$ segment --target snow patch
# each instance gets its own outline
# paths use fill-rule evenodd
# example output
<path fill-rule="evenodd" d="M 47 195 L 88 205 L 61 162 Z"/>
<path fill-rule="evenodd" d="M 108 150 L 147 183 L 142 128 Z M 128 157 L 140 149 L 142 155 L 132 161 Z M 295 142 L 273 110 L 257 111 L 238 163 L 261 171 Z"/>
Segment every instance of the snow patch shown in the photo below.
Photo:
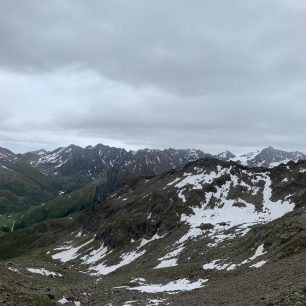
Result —
<path fill-rule="evenodd" d="M 139 277 L 134 279 L 133 278 L 130 282 L 132 283 L 143 284 L 146 282 L 146 279 Z"/>
<path fill-rule="evenodd" d="M 82 230 L 80 230 L 80 232 L 74 237 L 78 238 L 81 238 L 82 236 Z"/>
<path fill-rule="evenodd" d="M 139 249 L 152 242 L 153 241 L 163 238 L 165 236 L 160 236 L 156 233 L 154 236 L 149 239 L 144 239 L 146 238 L 141 239 L 140 245 L 139 245 L 138 249 Z"/>
<path fill-rule="evenodd" d="M 184 204 L 186 202 L 186 198 L 183 193 L 184 189 L 178 191 L 178 196 L 182 201 Z"/>
<path fill-rule="evenodd" d="M 62 299 L 58 300 L 58 303 L 63 305 L 64 304 L 70 303 L 72 302 L 71 299 L 68 299 L 64 297 Z M 73 301 L 74 305 L 77 306 L 81 306 L 81 303 L 78 301 Z"/>
<path fill-rule="evenodd" d="M 62 299 L 58 300 L 59 305 L 60 304 L 64 304 L 69 303 L 69 299 L 68 301 L 64 296 Z"/>
<path fill-rule="evenodd" d="M 254 255 L 248 259 L 242 262 L 243 264 L 248 262 L 252 261 L 258 257 L 263 255 L 267 253 L 268 252 L 264 252 L 264 244 L 263 244 L 259 246 L 256 250 Z"/>
<path fill-rule="evenodd" d="M 259 150 L 255 152 L 253 152 L 239 156 L 237 156 L 229 159 L 232 161 L 236 162 L 240 162 L 241 165 L 247 166 L 249 161 L 255 158 L 260 152 Z"/>
<path fill-rule="evenodd" d="M 216 263 L 222 260 L 218 259 L 216 260 L 215 260 L 209 263 L 203 265 L 203 269 L 206 270 L 212 270 L 214 269 L 219 270 L 223 270 L 227 268 L 230 264 L 218 264 Z"/>
<path fill-rule="evenodd" d="M 258 262 L 250 266 L 250 267 L 259 268 L 266 264 L 266 261 L 264 260 L 259 262 Z"/>
<path fill-rule="evenodd" d="M 171 258 L 173 259 L 169 259 L 161 261 L 157 266 L 152 269 L 155 269 L 165 268 L 177 266 L 177 258 Z"/>
<path fill-rule="evenodd" d="M 103 244 L 96 250 L 91 251 L 88 255 L 86 255 L 81 258 L 85 264 L 92 264 L 102 259 L 111 252 L 108 252 L 108 248 Z"/>
<path fill-rule="evenodd" d="M 94 239 L 90 239 L 90 240 L 81 245 L 77 247 L 67 246 L 62 246 L 61 248 L 65 248 L 65 250 L 56 254 L 52 255 L 52 259 L 56 260 L 60 260 L 61 262 L 65 263 L 76 258 L 80 256 L 80 254 L 78 254 L 78 251 L 82 248 L 94 241 Z M 59 248 L 58 248 L 54 250 L 58 250 Z"/>
<path fill-rule="evenodd" d="M 16 273 L 20 274 L 20 271 L 16 268 L 8 267 L 8 271 L 9 270 Z"/>
<path fill-rule="evenodd" d="M 217 263 L 223 261 L 223 262 L 226 260 L 217 259 L 209 263 L 203 265 L 203 269 L 206 270 L 214 270 L 212 269 L 219 270 L 224 270 L 229 271 L 233 270 L 254 260 L 258 257 L 263 255 L 267 253 L 268 252 L 264 252 L 264 244 L 261 244 L 256 250 L 254 255 L 238 264 L 228 263 Z M 259 264 L 258 268 L 259 267 L 267 262 L 266 261 L 262 261 L 260 262 L 250 266 L 251 267 L 257 267 Z"/>
<path fill-rule="evenodd" d="M 136 287 L 131 287 L 127 289 L 130 290 L 134 290 L 142 292 L 151 293 L 165 292 L 167 293 L 183 291 L 189 291 L 203 287 L 204 285 L 208 280 L 209 279 L 199 279 L 198 281 L 192 282 L 184 278 L 185 279 L 179 279 L 168 283 L 164 285 L 160 284 L 152 284 L 144 285 Z"/>
<path fill-rule="evenodd" d="M 39 274 L 45 276 L 52 276 L 53 278 L 58 277 L 63 277 L 63 275 L 62 274 L 50 271 L 47 270 L 43 268 L 39 269 L 31 268 L 27 268 L 28 271 L 35 274 Z"/>
<path fill-rule="evenodd" d="M 145 250 L 140 252 L 134 251 L 124 254 L 123 254 L 120 256 L 121 260 L 118 264 L 110 266 L 107 266 L 104 262 L 95 266 L 94 266 L 89 269 L 96 272 L 90 273 L 93 275 L 106 275 L 110 273 L 115 271 L 121 267 L 129 264 L 134 261 L 138 258 L 142 256 L 146 251 Z"/>
<path fill-rule="evenodd" d="M 173 251 L 167 254 L 164 257 L 157 259 L 161 262 L 153 269 L 157 269 L 171 267 L 177 266 L 177 259 L 176 257 L 182 252 L 185 247 L 181 246 L 180 247 Z"/>
<path fill-rule="evenodd" d="M 246 235 L 248 226 L 260 223 L 265 223 L 276 219 L 293 210 L 295 205 L 289 200 L 283 201 L 279 200 L 274 203 L 271 199 L 272 195 L 271 180 L 268 174 L 264 173 L 256 176 L 256 181 L 259 179 L 264 182 L 262 210 L 258 212 L 253 204 L 241 199 L 228 199 L 230 189 L 233 182 L 229 181 L 225 182 L 222 186 L 216 188 L 216 192 L 207 192 L 205 195 L 205 201 L 203 201 L 200 207 L 192 207 L 193 214 L 189 215 L 182 214 L 181 221 L 186 223 L 190 226 L 189 230 L 179 241 L 180 244 L 186 241 L 190 238 L 195 238 L 204 234 L 206 234 L 214 239 L 218 243 L 227 239 L 232 238 L 242 233 Z M 236 226 L 244 226 L 244 231 L 242 232 L 237 231 L 235 235 L 231 234 L 225 234 L 225 231 Z M 210 230 L 201 230 L 199 225 L 207 223 L 213 224 L 214 228 Z M 208 205 L 213 198 L 217 204 L 212 208 Z M 238 202 L 243 204 L 243 206 L 239 207 L 234 204 Z M 226 224 L 221 226 L 221 224 L 227 223 Z"/>
<path fill-rule="evenodd" d="M 207 184 L 211 183 L 216 179 L 229 172 L 231 168 L 222 168 L 222 167 L 218 165 L 216 173 L 215 171 L 207 172 L 205 171 L 199 174 L 185 173 L 184 174 L 185 178 L 184 178 L 175 185 L 176 188 L 181 189 L 187 186 L 187 185 L 191 185 L 194 189 L 202 189 L 202 183 L 204 182 Z"/>
<path fill-rule="evenodd" d="M 147 302 L 147 306 L 155 306 L 160 305 L 160 304 L 165 302 L 167 300 L 165 299 L 149 299 Z"/>

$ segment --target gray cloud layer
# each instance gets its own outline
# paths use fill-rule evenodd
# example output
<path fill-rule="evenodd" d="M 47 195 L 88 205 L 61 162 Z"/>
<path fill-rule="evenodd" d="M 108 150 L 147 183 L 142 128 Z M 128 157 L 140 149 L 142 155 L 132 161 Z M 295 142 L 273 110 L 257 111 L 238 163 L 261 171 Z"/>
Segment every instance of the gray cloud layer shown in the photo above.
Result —
<path fill-rule="evenodd" d="M 132 1 L 116 0 L 110 1 L 52 0 L 0 0 L 0 108 L 0 144 L 16 150 L 27 150 L 45 146 L 50 148 L 75 142 L 82 145 L 98 142 L 130 147 L 198 147 L 210 152 L 229 148 L 236 151 L 272 144 L 287 149 L 298 149 L 306 151 L 306 146 L 303 135 L 306 127 L 305 113 L 306 49 L 305 29 L 306 25 L 306 6 L 303 0 L 233 0 L 149 1 L 136 0 Z"/>

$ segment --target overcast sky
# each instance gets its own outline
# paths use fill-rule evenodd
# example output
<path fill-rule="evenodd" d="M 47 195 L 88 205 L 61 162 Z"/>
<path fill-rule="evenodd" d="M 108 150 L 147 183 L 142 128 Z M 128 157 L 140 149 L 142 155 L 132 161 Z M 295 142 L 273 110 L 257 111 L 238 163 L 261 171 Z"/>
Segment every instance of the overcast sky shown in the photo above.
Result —
<path fill-rule="evenodd" d="M 90 0 L 0 0 L 0 145 L 16 152 L 21 152 L 43 148 L 52 149 L 72 143 L 84 146 L 100 143 L 134 149 L 146 147 L 157 148 L 199 148 L 212 154 L 227 149 L 240 153 L 270 145 L 285 149 L 306 151 L 306 0 L 299 0 L 145 0 Z"/>

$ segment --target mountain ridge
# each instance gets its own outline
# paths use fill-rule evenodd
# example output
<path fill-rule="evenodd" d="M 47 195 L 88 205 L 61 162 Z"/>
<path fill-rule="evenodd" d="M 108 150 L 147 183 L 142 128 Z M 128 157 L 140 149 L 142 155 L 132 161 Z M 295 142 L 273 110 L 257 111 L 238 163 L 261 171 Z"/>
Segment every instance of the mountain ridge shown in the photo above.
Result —
<path fill-rule="evenodd" d="M 89 146 L 84 148 L 73 145 L 66 147 L 62 147 L 50 152 L 41 150 L 27 153 L 21 155 L 29 164 L 37 168 L 43 173 L 49 175 L 53 175 L 67 178 L 71 180 L 73 184 L 79 187 L 85 184 L 106 176 L 109 170 L 115 167 L 120 167 L 129 168 L 129 171 L 135 173 L 133 176 L 142 175 L 156 175 L 169 170 L 181 167 L 189 161 L 195 160 L 210 155 L 200 150 L 182 149 L 183 150 L 169 149 L 162 150 L 154 149 L 146 149 L 135 151 L 128 151 L 124 149 L 107 146 L 98 143 L 95 147 Z"/>
<path fill-rule="evenodd" d="M 229 156 L 224 160 L 231 160 L 248 166 L 255 167 L 264 167 L 269 168 L 277 166 L 282 163 L 288 163 L 289 161 L 293 161 L 297 162 L 299 160 L 305 160 L 306 156 L 304 153 L 296 151 L 290 152 L 276 149 L 271 146 L 265 148 L 260 151 L 259 150 L 254 152 L 249 153 L 238 156 Z"/>
<path fill-rule="evenodd" d="M 206 156 L 210 156 L 222 160 L 232 160 L 247 166 L 270 167 L 276 166 L 281 163 L 285 163 L 291 160 L 296 161 L 300 159 L 306 160 L 306 154 L 297 151 L 291 152 L 276 149 L 271 146 L 257 151 L 237 156 L 231 152 L 227 151 L 214 155 L 205 152 L 201 150 L 191 149 L 148 149 L 148 148 L 135 151 L 128 151 L 122 148 L 116 148 L 98 144 L 96 146 L 88 146 L 84 148 L 70 144 L 68 147 L 62 147 L 52 151 L 40 150 L 23 154 L 26 160 L 35 166 L 50 174 L 52 171 L 56 173 L 55 169 L 59 169 L 69 160 L 62 157 L 68 154 L 74 149 L 83 153 L 82 158 L 88 158 L 88 152 L 100 151 L 96 155 L 100 158 L 107 153 L 103 152 L 112 150 L 118 152 L 122 159 L 114 158 L 106 161 L 102 159 L 103 164 L 110 163 L 110 166 L 128 165 L 130 163 L 135 162 L 135 158 L 142 156 L 145 158 L 149 155 L 162 156 L 170 158 L 170 159 L 176 157 L 178 159 L 184 159 L 184 161 L 177 162 L 173 161 L 169 161 L 169 167 L 177 168 L 187 161 L 192 161 Z M 46 163 L 51 161 L 54 162 L 53 166 L 49 165 L 49 169 L 44 168 Z M 97 163 L 97 158 L 95 160 Z"/>
<path fill-rule="evenodd" d="M 23 156 L 2 148 L 0 159 L 0 167 L 2 178 L 6 179 L 14 174 L 13 165 L 19 162 L 19 170 L 25 168 L 26 173 L 36 173 L 34 177 L 41 177 L 30 182 L 40 186 L 43 181 L 53 184 L 51 178 L 60 179 L 61 183 L 57 185 L 56 190 L 51 186 L 46 185 L 42 187 L 52 191 L 52 195 L 37 203 L 36 197 L 33 202 L 27 194 L 19 192 L 16 197 L 4 183 L 0 184 L 0 201 L 7 203 L 16 203 L 15 212 L 34 206 L 23 214 L 21 219 L 18 215 L 15 219 L 15 229 L 20 228 L 54 217 L 64 217 L 71 213 L 82 209 L 104 199 L 130 181 L 139 177 L 149 177 L 158 175 L 174 169 L 178 169 L 195 160 L 206 157 L 215 157 L 198 150 L 178 150 L 174 149 L 158 150 L 147 149 L 136 151 L 128 151 L 99 144 L 93 147 L 89 146 L 83 148 L 73 145 L 66 147 L 59 148 L 51 152 L 43 150 L 27 153 Z M 303 158 L 300 152 L 287 152 L 268 147 L 257 153 L 243 155 L 245 161 L 241 163 L 240 159 L 228 151 L 215 156 L 220 160 L 225 160 L 237 162 L 243 165 L 252 167 L 257 166 L 275 166 L 284 161 L 288 163 L 291 157 L 296 163 L 298 158 Z M 27 195 L 27 206 L 17 209 L 19 196 Z M 28 182 L 22 173 L 20 181 L 27 184 Z M 44 174 L 48 168 L 49 174 L 43 175 L 38 173 L 39 168 Z M 62 167 L 61 173 L 53 174 Z M 6 226 L 12 223 L 9 219 Z M 84 177 L 84 173 L 91 176 Z M 32 167 L 35 162 L 37 167 Z"/>

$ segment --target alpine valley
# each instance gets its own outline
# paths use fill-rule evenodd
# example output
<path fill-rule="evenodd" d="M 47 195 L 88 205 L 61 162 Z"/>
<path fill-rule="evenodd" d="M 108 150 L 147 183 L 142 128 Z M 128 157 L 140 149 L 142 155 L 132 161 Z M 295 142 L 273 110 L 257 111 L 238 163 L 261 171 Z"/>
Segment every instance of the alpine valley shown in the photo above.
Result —
<path fill-rule="evenodd" d="M 306 305 L 306 156 L 300 152 L 288 152 L 269 147 L 260 151 L 237 156 L 228 151 L 213 156 L 200 150 L 178 149 L 129 151 L 99 144 L 83 148 L 73 145 L 57 149 L 51 152 L 43 150 L 21 154 L 16 154 L 4 148 L 0 150 L 0 305 L 142 305 Z"/>

